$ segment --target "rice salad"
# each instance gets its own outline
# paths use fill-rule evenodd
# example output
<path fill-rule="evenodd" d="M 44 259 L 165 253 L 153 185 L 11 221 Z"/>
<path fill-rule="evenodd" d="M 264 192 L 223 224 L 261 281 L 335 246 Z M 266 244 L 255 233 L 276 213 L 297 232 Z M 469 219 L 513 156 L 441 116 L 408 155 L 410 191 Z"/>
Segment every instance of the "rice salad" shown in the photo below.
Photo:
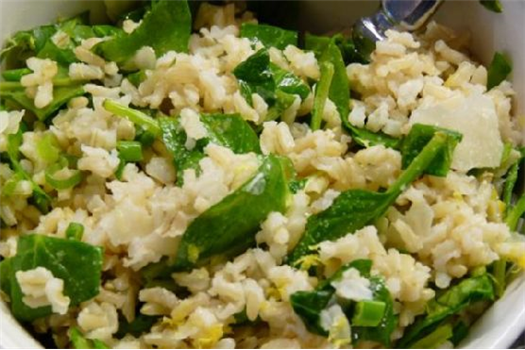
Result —
<path fill-rule="evenodd" d="M 221 6 L 162 0 L 129 8 L 107 7 L 112 24 L 91 25 L 84 14 L 13 35 L 1 51 L 4 64 L 0 85 L 1 295 L 15 317 L 45 346 L 64 348 L 185 348 L 452 347 L 459 344 L 474 321 L 504 293 L 506 284 L 525 266 L 525 241 L 519 233 L 525 200 L 514 193 L 520 186 L 518 168 L 525 155 L 523 144 L 525 116 L 512 114 L 514 92 L 507 78 L 511 68 L 505 56 L 497 53 L 488 69 L 468 55 L 469 36 L 431 22 L 418 34 L 391 30 L 369 58 L 364 56 L 345 35 L 319 36 L 306 33 L 299 42 L 297 32 L 257 22 L 257 15 L 238 2 Z"/>

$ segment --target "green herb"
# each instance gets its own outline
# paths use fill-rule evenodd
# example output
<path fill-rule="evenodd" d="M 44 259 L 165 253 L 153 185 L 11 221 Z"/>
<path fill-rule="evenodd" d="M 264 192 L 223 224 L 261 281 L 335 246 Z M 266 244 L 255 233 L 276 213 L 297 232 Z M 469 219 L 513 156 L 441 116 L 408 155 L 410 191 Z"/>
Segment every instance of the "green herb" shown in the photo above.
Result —
<path fill-rule="evenodd" d="M 503 11 L 503 7 L 500 1 L 498 0 L 480 0 L 481 5 L 482 5 L 487 9 L 490 11 L 497 13 L 502 13 Z"/>
<path fill-rule="evenodd" d="M 255 240 L 255 236 L 260 224 L 270 212 L 284 212 L 288 195 L 287 181 L 281 160 L 277 157 L 271 155 L 266 157 L 255 175 L 237 190 L 203 213 L 192 222 L 182 237 L 178 249 L 175 261 L 174 268 L 178 270 L 187 270 L 208 260 L 213 257 L 222 256 L 231 256 L 243 251 L 252 245 Z"/>
<path fill-rule="evenodd" d="M 414 343 L 410 348 L 413 349 L 437 349 L 442 344 L 453 336 L 453 332 L 452 327 L 449 323 L 439 327 L 431 333 L 423 338 Z"/>
<path fill-rule="evenodd" d="M 187 52 L 189 40 L 191 32 L 191 16 L 187 2 L 184 0 L 161 0 L 153 3 L 150 11 L 146 13 L 142 21 L 141 25 L 130 34 L 120 33 L 111 39 L 97 45 L 94 50 L 107 60 L 116 62 L 121 65 L 126 63 L 131 59 L 138 50 L 145 46 L 151 47 L 155 51 L 157 58 L 171 50 L 179 52 Z"/>
<path fill-rule="evenodd" d="M 297 245 L 288 257 L 288 263 L 294 265 L 301 264 L 301 259 L 314 252 L 315 246 L 319 243 L 326 240 L 334 240 L 360 229 L 382 216 L 407 186 L 425 172 L 432 163 L 445 149 L 449 149 L 455 141 L 447 132 L 437 132 L 390 188 L 385 192 L 379 193 L 363 190 L 351 190 L 343 192 L 337 197 L 329 208 L 315 215 L 310 216 L 307 222 L 306 231 Z"/>
<path fill-rule="evenodd" d="M 488 275 L 485 273 L 478 276 L 467 278 L 463 280 L 456 285 L 451 287 L 442 294 L 429 302 L 427 305 L 427 311 L 425 315 L 418 318 L 414 324 L 408 328 L 403 337 L 398 344 L 398 347 L 403 348 L 411 346 L 431 333 L 435 326 L 448 317 L 457 314 L 476 301 L 489 300 L 494 300 L 494 287 Z M 443 342 L 447 340 L 443 338 Z"/>
<path fill-rule="evenodd" d="M 143 158 L 142 150 L 142 146 L 140 142 L 136 141 L 117 141 L 117 149 L 119 152 L 119 157 L 123 160 L 127 162 L 140 162 Z"/>
<path fill-rule="evenodd" d="M 375 301 L 365 300 L 356 303 L 356 306 L 354 315 L 352 318 L 352 325 L 356 326 L 369 327 L 374 327 L 379 325 L 383 317 L 386 307 L 386 303 L 379 301 Z"/>
<path fill-rule="evenodd" d="M 37 234 L 30 234 L 19 237 L 16 256 L 10 259 L 9 277 L 10 283 L 8 290 L 10 296 L 12 313 L 19 321 L 32 321 L 38 318 L 46 316 L 52 313 L 50 306 L 35 308 L 31 308 L 23 302 L 23 294 L 15 276 L 17 271 L 26 271 L 39 267 L 43 267 L 51 271 L 54 277 L 64 279 L 64 294 L 70 298 L 70 305 L 75 306 L 96 296 L 99 291 L 103 258 L 102 252 L 100 248 L 76 240 L 56 238 Z"/>
<path fill-rule="evenodd" d="M 451 164 L 454 150 L 457 145 L 462 139 L 462 135 L 457 132 L 429 125 L 415 124 L 405 139 L 403 140 L 401 148 L 402 158 L 402 165 L 405 170 L 437 132 L 441 132 L 445 133 L 450 137 L 446 147 L 436 154 L 432 162 L 425 171 L 426 174 L 443 177 L 447 174 Z"/>
<path fill-rule="evenodd" d="M 31 177 L 22 167 L 20 163 L 20 155 L 19 150 L 22 144 L 22 131 L 21 129 L 15 134 L 8 135 L 7 140 L 7 153 L 13 169 L 18 179 L 23 179 L 31 182 L 33 193 L 33 198 L 38 209 L 44 214 L 48 212 L 51 205 L 51 198 Z"/>
<path fill-rule="evenodd" d="M 327 98 L 328 99 L 330 88 L 334 74 L 334 67 L 332 63 L 328 62 L 321 62 L 321 68 L 320 79 L 317 85 L 315 93 L 314 104 L 312 113 L 311 124 L 310 126 L 313 131 L 320 129 Z"/>
<path fill-rule="evenodd" d="M 511 210 L 512 198 L 513 194 L 518 178 L 519 174 L 520 164 L 525 158 L 525 152 L 521 151 L 521 156 L 510 168 L 506 176 L 503 189 L 502 199 L 505 204 L 505 216 L 507 216 Z"/>
<path fill-rule="evenodd" d="M 258 137 L 246 121 L 240 116 L 236 114 L 213 114 L 209 115 L 201 115 L 200 120 L 206 128 L 208 134 L 206 138 L 199 140 L 191 150 L 186 147 L 187 137 L 177 118 L 163 118 L 159 119 L 160 125 L 162 132 L 162 138 L 167 148 L 174 157 L 174 162 L 177 173 L 177 182 L 180 186 L 183 181 L 183 177 L 185 169 L 192 169 L 199 170 L 199 162 L 204 156 L 204 148 L 209 142 L 230 148 L 234 153 L 239 154 L 247 153 L 251 152 L 260 153 L 260 149 Z"/>
<path fill-rule="evenodd" d="M 503 54 L 496 52 L 490 65 L 488 69 L 487 88 L 489 90 L 497 86 L 506 79 L 511 72 L 512 72 L 512 68 L 511 64 L 507 58 Z"/>
<path fill-rule="evenodd" d="M 297 95 L 303 100 L 307 98 L 310 92 L 309 87 L 300 79 L 292 73 L 287 71 L 272 63 L 270 63 L 269 66 L 275 82 L 276 89 L 278 94 L 279 90 L 285 93 L 293 95 Z"/>
<path fill-rule="evenodd" d="M 45 120 L 51 116 L 67 103 L 72 98 L 84 95 L 84 88 L 80 85 L 72 85 L 70 86 L 55 87 L 53 94 L 53 99 L 50 104 L 43 108 L 39 108 L 35 107 L 33 100 L 26 95 L 25 90 L 21 89 L 10 89 L 6 91 L 0 90 L 0 97 L 10 100 L 18 104 L 24 109 L 29 110 L 35 114 L 39 120 Z"/>
<path fill-rule="evenodd" d="M 123 117 L 127 119 L 136 125 L 141 127 L 152 134 L 156 137 L 160 136 L 162 133 L 161 129 L 155 119 L 142 112 L 138 110 L 127 107 L 119 103 L 108 99 L 103 102 L 103 107 L 108 111 L 118 116 Z M 177 3 L 178 1 L 172 1 Z"/>
<path fill-rule="evenodd" d="M 82 224 L 75 222 L 71 222 L 68 226 L 65 233 L 66 237 L 66 238 L 74 240 L 81 241 L 83 236 L 84 231 L 84 227 Z"/>
<path fill-rule="evenodd" d="M 84 337 L 84 336 L 77 327 L 73 327 L 69 329 L 68 334 L 70 340 L 74 349 L 110 349 L 105 343 L 98 339 L 88 339 Z"/>
<path fill-rule="evenodd" d="M 284 50 L 289 45 L 297 46 L 298 36 L 297 32 L 292 31 L 268 25 L 261 24 L 243 23 L 240 32 L 240 36 L 250 39 L 254 43 L 260 42 L 267 47 L 275 47 L 280 50 Z"/>

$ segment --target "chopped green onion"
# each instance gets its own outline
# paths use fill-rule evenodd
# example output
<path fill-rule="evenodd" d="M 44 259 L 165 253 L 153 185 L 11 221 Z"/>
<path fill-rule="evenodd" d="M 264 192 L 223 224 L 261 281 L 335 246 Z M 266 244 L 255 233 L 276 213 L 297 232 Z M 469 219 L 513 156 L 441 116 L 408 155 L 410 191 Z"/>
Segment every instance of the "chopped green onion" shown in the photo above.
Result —
<path fill-rule="evenodd" d="M 105 343 L 98 339 L 94 339 L 92 340 L 93 344 L 93 348 L 96 349 L 110 349 Z"/>
<path fill-rule="evenodd" d="M 84 231 L 84 227 L 81 223 L 71 222 L 68 226 L 65 233 L 66 234 L 66 238 L 74 240 L 81 241 L 83 236 Z"/>
<path fill-rule="evenodd" d="M 62 190 L 66 189 L 71 188 L 79 184 L 82 180 L 82 174 L 79 170 L 67 168 L 67 160 L 63 157 L 60 162 L 54 164 L 47 168 L 45 172 L 45 178 L 47 183 L 52 187 L 57 190 Z M 72 175 L 66 178 L 62 178 L 59 173 L 65 169 Z"/>
<path fill-rule="evenodd" d="M 91 349 L 91 345 L 89 340 L 85 338 L 81 332 L 75 327 L 69 329 L 68 335 L 72 343 L 74 349 Z"/>
<path fill-rule="evenodd" d="M 36 148 L 37 152 L 41 159 L 43 159 L 46 163 L 51 164 L 56 162 L 59 158 L 60 154 L 60 150 L 57 145 L 57 142 L 55 138 L 52 134 L 45 134 L 36 144 Z"/>
<path fill-rule="evenodd" d="M 25 179 L 23 175 L 19 173 L 16 173 L 6 181 L 2 187 L 2 196 L 8 197 L 14 195 L 19 182 Z"/>
<path fill-rule="evenodd" d="M 419 340 L 410 347 L 412 349 L 435 349 L 439 347 L 453 336 L 453 332 L 452 327 L 449 323 L 439 327 L 431 333 L 425 337 Z"/>
<path fill-rule="evenodd" d="M 135 140 L 139 141 L 141 143 L 143 147 L 148 147 L 152 145 L 156 138 L 154 134 L 147 130 L 138 130 Z"/>
<path fill-rule="evenodd" d="M 26 68 L 23 68 L 19 69 L 15 69 L 9 70 L 2 72 L 2 76 L 6 81 L 15 82 L 19 82 L 23 76 L 32 73 L 31 69 Z"/>
<path fill-rule="evenodd" d="M 516 231 L 520 217 L 525 213 L 525 195 L 523 195 L 518 201 L 515 205 L 513 209 L 509 212 L 506 218 L 506 222 L 508 226 L 511 231 Z"/>
<path fill-rule="evenodd" d="M 369 300 L 365 300 L 363 301 L 359 301 L 356 305 L 355 311 L 354 315 L 352 319 L 352 326 L 375 327 L 379 325 L 384 315 L 386 306 L 385 302 Z"/>
<path fill-rule="evenodd" d="M 117 144 L 117 148 L 119 152 L 119 157 L 123 160 L 127 162 L 137 162 L 142 160 L 143 158 L 142 150 L 142 146 L 140 142 L 136 141 L 119 141 Z"/>
<path fill-rule="evenodd" d="M 334 65 L 329 62 L 324 62 L 321 66 L 321 78 L 317 84 L 315 94 L 313 111 L 312 113 L 311 128 L 313 131 L 318 130 L 321 126 L 322 117 L 326 103 L 329 94 L 330 88 L 334 74 Z"/>
<path fill-rule="evenodd" d="M 116 102 L 108 99 L 104 101 L 103 106 L 106 110 L 118 116 L 123 117 L 129 120 L 135 124 L 141 126 L 145 129 L 149 131 L 157 137 L 161 135 L 161 130 L 156 120 L 142 112 L 125 106 Z"/>

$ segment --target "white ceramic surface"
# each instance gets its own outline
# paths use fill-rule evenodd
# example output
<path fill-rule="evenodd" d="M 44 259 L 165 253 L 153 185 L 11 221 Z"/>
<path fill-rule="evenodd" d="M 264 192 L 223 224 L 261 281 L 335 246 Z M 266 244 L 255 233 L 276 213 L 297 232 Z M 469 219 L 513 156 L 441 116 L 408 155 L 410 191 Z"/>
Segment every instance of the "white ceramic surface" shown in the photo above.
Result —
<path fill-rule="evenodd" d="M 437 20 L 456 29 L 468 29 L 472 34 L 472 54 L 485 64 L 489 64 L 494 50 L 504 51 L 512 57 L 514 66 L 513 81 L 517 94 L 517 111 L 525 114 L 525 29 L 525 0 L 503 0 L 505 10 L 503 14 L 497 15 L 487 11 L 479 5 L 478 0 L 447 0 L 437 15 Z M 490 308 L 474 326 L 468 337 L 461 345 L 465 348 L 508 348 L 525 327 L 525 273 L 507 289 L 505 296 Z M 15 31 L 50 22 L 58 16 L 70 16 L 91 8 L 99 19 L 103 14 L 103 6 L 100 1 L 75 0 L 0 0 L 0 38 L 2 42 Z M 358 0 L 336 1 L 312 1 L 303 2 L 298 21 L 311 30 L 318 33 L 336 28 L 342 28 L 350 24 L 356 19 L 373 11 L 376 5 L 369 0 L 364 2 Z M 0 301 L 0 348 L 38 348 L 39 344 L 13 319 L 4 303 Z"/>

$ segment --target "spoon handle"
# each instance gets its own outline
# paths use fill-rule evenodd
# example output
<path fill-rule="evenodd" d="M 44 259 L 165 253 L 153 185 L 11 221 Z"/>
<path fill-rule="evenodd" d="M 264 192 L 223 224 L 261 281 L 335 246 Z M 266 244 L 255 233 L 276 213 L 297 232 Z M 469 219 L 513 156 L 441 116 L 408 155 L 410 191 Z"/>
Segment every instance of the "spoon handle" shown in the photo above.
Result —
<path fill-rule="evenodd" d="M 404 29 L 411 31 L 418 29 L 433 15 L 443 0 L 382 0 L 381 7 L 374 15 L 362 18 L 353 26 L 352 35 L 356 45 L 364 55 L 369 56 L 375 48 L 375 43 L 385 39 L 385 32 L 389 29 L 398 26 Z"/>

